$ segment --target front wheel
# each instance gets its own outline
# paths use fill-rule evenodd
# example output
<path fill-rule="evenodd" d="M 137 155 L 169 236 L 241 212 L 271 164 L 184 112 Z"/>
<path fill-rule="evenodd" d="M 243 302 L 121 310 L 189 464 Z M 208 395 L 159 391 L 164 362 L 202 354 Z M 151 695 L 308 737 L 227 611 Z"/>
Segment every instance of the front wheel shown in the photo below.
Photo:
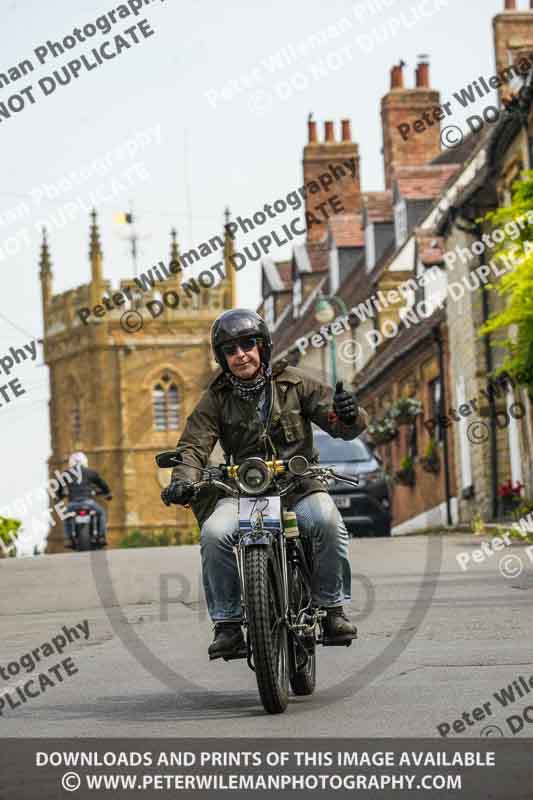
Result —
<path fill-rule="evenodd" d="M 251 546 L 246 548 L 245 557 L 246 602 L 249 631 L 251 640 L 256 677 L 261 700 L 266 711 L 271 714 L 282 713 L 286 709 L 288 702 L 288 651 L 287 628 L 283 615 L 283 604 L 280 589 L 280 583 L 276 578 L 278 574 L 276 561 L 272 549 L 262 546 Z"/>

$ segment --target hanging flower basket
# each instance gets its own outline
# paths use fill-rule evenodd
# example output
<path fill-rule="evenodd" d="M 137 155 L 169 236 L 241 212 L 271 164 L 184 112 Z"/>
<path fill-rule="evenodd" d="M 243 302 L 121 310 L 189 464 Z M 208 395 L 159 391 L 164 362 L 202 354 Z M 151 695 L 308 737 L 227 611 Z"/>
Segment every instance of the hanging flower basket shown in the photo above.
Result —
<path fill-rule="evenodd" d="M 424 457 L 419 458 L 419 462 L 424 470 L 425 471 L 430 473 L 437 474 L 440 472 L 440 460 L 437 454 L 432 456 Z"/>
<path fill-rule="evenodd" d="M 416 477 L 413 460 L 410 456 L 406 456 L 401 462 L 399 470 L 395 472 L 394 479 L 397 484 L 412 487 L 415 485 Z"/>
<path fill-rule="evenodd" d="M 414 487 L 416 480 L 416 476 L 414 468 L 410 467 L 411 468 L 401 469 L 396 472 L 394 476 L 394 479 L 397 484 L 410 487 Z"/>
<path fill-rule="evenodd" d="M 403 425 L 412 424 L 415 419 L 422 411 L 422 402 L 414 398 L 399 398 L 392 406 L 389 410 L 389 415 L 396 425 Z"/>
<path fill-rule="evenodd" d="M 440 470 L 440 458 L 435 440 L 432 438 L 429 442 L 428 446 L 423 456 L 418 460 L 424 470 L 429 473 L 438 474 Z"/>
<path fill-rule="evenodd" d="M 395 423 L 391 419 L 386 416 L 381 420 L 377 420 L 370 422 L 367 428 L 367 432 L 373 443 L 377 445 L 386 444 L 392 441 L 397 437 L 398 433 Z"/>
<path fill-rule="evenodd" d="M 397 437 L 398 433 L 397 429 L 391 432 L 387 432 L 371 434 L 370 435 L 374 444 L 379 445 L 384 445 L 389 443 Z"/>

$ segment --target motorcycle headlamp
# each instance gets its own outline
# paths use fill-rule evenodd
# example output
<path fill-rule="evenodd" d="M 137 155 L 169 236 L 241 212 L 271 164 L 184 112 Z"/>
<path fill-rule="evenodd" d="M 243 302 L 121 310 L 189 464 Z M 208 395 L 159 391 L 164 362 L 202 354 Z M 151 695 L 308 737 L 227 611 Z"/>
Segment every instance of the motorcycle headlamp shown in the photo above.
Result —
<path fill-rule="evenodd" d="M 239 486 L 244 493 L 252 495 L 260 494 L 265 491 L 270 484 L 274 476 L 272 469 L 263 459 L 256 457 L 252 457 L 244 461 L 239 467 L 237 473 L 237 481 Z"/>

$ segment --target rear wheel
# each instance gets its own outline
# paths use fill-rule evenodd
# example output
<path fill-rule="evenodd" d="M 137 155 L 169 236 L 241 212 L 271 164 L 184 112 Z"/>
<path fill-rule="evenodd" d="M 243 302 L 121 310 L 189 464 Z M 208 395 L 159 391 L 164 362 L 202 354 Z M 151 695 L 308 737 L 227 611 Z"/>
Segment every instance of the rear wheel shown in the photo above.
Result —
<path fill-rule="evenodd" d="M 290 684 L 294 694 L 300 696 L 313 694 L 316 684 L 316 646 L 314 635 L 306 637 L 292 632 L 289 635 Z M 289 567 L 289 600 L 292 620 L 300 623 L 304 621 L 302 612 L 308 607 L 310 600 L 310 589 L 297 563 L 291 563 Z"/>
<path fill-rule="evenodd" d="M 87 551 L 91 549 L 91 541 L 90 528 L 88 524 L 81 524 L 77 529 L 76 542 L 77 540 L 77 549 L 80 551 Z"/>
<path fill-rule="evenodd" d="M 288 702 L 288 643 L 286 622 L 282 619 L 283 605 L 278 583 L 276 579 L 277 567 L 272 550 L 263 546 L 251 546 L 246 548 L 245 560 L 246 599 L 248 622 L 256 677 L 261 700 L 266 711 L 273 714 L 285 712 Z"/>

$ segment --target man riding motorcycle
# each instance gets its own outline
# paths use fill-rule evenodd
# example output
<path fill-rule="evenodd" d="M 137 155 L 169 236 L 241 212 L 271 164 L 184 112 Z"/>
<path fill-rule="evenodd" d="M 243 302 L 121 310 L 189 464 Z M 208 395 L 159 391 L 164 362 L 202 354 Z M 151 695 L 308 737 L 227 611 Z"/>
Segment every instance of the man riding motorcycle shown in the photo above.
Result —
<path fill-rule="evenodd" d="M 81 508 L 91 508 L 96 512 L 100 546 L 106 546 L 106 512 L 92 497 L 93 486 L 100 489 L 103 494 L 107 495 L 107 499 L 111 500 L 111 490 L 107 484 L 96 471 L 89 469 L 87 456 L 79 451 L 71 454 L 68 467 L 72 469 L 79 465 L 81 469 L 81 478 L 79 483 L 75 482 L 66 487 L 69 501 L 66 510 L 75 512 Z M 75 513 L 65 519 L 65 547 L 71 548 L 73 544 Z M 65 490 L 61 484 L 56 494 L 59 498 L 63 497 Z"/>
<path fill-rule="evenodd" d="M 245 647 L 241 624 L 240 585 L 233 547 L 238 527 L 238 501 L 210 487 L 195 498 L 191 483 L 199 479 L 199 468 L 205 467 L 216 443 L 219 439 L 228 463 L 231 455 L 237 464 L 252 456 L 286 459 L 299 454 L 316 463 L 311 422 L 334 437 L 352 440 L 367 427 L 367 413 L 358 407 L 354 393 L 338 392 L 282 361 L 271 366 L 272 340 L 264 320 L 255 312 L 235 308 L 221 314 L 214 323 L 211 332 L 211 343 L 215 358 L 221 369 L 211 381 L 189 418 L 176 448 L 185 463 L 173 468 L 171 484 L 161 493 L 164 504 L 191 505 L 201 527 L 201 551 L 203 582 L 209 613 L 215 625 L 215 637 L 208 651 L 211 660 L 241 651 Z M 348 534 L 344 523 L 323 482 L 316 478 L 301 478 L 298 487 L 286 496 L 286 506 L 295 512 L 301 535 L 312 537 L 315 556 L 315 573 L 313 581 L 313 601 L 327 612 L 324 622 L 324 632 L 328 640 L 357 637 L 357 629 L 344 614 L 342 601 L 351 599 L 351 572 L 348 557 Z"/>

